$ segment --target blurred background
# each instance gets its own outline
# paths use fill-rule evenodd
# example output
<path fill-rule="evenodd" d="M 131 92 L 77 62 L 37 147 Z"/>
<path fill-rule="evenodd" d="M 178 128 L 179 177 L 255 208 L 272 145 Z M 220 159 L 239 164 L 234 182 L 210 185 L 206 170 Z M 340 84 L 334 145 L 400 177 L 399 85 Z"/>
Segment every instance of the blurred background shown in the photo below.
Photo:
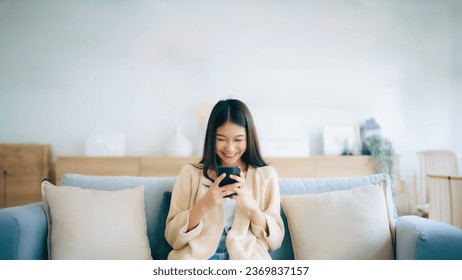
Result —
<path fill-rule="evenodd" d="M 382 135 L 390 139 L 399 157 L 401 177 L 406 180 L 412 176 L 417 166 L 417 152 L 426 149 L 449 149 L 462 155 L 462 132 L 460 128 L 462 97 L 462 0 L 289 0 L 285 1 L 141 0 L 127 1 L 79 0 L 0 0 L 0 143 L 43 143 L 51 145 L 53 156 L 79 156 L 88 153 L 88 143 L 98 146 L 98 141 L 113 143 L 119 148 L 120 155 L 146 156 L 168 154 L 169 139 L 179 133 L 191 146 L 184 153 L 200 154 L 201 140 L 209 110 L 221 98 L 238 98 L 246 102 L 253 114 L 262 141 L 292 143 L 301 140 L 309 150 L 300 151 L 300 155 L 325 155 L 325 129 L 337 126 L 358 128 L 372 116 L 380 126 Z"/>

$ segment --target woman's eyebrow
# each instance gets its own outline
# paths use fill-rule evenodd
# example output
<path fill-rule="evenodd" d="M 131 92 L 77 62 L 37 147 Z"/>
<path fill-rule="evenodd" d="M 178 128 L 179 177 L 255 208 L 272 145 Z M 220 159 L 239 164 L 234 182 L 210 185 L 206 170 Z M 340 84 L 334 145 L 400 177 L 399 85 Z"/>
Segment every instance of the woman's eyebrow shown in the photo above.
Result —
<path fill-rule="evenodd" d="M 244 134 L 240 134 L 242 135 L 237 135 L 232 138 L 235 138 L 245 137 L 245 135 Z M 219 137 L 217 136 L 226 138 L 228 137 L 222 134 L 218 134 L 217 132 L 216 136 Z"/>

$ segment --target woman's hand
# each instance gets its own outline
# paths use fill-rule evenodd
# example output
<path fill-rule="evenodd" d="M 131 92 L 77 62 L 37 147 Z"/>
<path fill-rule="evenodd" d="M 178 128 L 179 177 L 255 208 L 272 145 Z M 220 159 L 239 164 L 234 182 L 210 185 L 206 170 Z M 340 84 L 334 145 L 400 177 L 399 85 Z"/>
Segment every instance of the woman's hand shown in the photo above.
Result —
<path fill-rule="evenodd" d="M 240 176 L 230 175 L 230 179 L 231 178 L 237 181 L 236 183 L 232 184 L 234 187 L 233 191 L 237 194 L 230 198 L 238 201 L 248 209 L 250 217 L 251 222 L 256 225 L 263 227 L 268 234 L 268 226 L 264 215 L 258 204 L 248 189 L 245 184 L 245 176 L 242 171 Z"/>
<path fill-rule="evenodd" d="M 194 228 L 199 224 L 203 216 L 211 209 L 218 205 L 223 203 L 225 198 L 224 197 L 233 193 L 235 188 L 234 184 L 227 185 L 222 187 L 219 187 L 220 182 L 226 177 L 226 174 L 222 174 L 221 176 L 217 177 L 212 185 L 208 189 L 204 196 L 191 208 L 190 213 L 188 227 L 188 232 Z"/>
<path fill-rule="evenodd" d="M 240 202 L 249 210 L 254 210 L 258 208 L 259 209 L 258 205 L 254 198 L 252 196 L 250 192 L 246 187 L 245 182 L 245 175 L 241 170 L 241 172 L 240 176 L 232 175 L 230 175 L 230 178 L 235 180 L 237 182 L 232 184 L 229 184 L 233 186 L 232 190 L 238 195 L 235 195 L 231 197 L 231 198 L 236 200 Z"/>
<path fill-rule="evenodd" d="M 215 179 L 214 183 L 209 187 L 205 195 L 199 200 L 198 204 L 201 204 L 201 206 L 207 209 L 210 209 L 224 202 L 224 197 L 234 193 L 235 184 L 231 184 L 224 186 L 220 187 L 219 185 L 221 182 L 226 176 L 226 174 L 221 175 Z"/>

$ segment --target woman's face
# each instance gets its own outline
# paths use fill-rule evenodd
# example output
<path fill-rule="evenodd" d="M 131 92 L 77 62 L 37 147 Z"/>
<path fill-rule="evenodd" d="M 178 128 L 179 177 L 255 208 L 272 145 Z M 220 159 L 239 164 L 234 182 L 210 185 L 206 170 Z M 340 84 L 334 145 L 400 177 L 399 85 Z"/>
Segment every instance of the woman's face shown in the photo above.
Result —
<path fill-rule="evenodd" d="M 221 164 L 224 166 L 240 166 L 242 170 L 245 166 L 241 158 L 245 152 L 247 147 L 246 132 L 245 128 L 228 121 L 223 125 L 217 128 L 216 133 L 216 153 L 221 160 Z"/>

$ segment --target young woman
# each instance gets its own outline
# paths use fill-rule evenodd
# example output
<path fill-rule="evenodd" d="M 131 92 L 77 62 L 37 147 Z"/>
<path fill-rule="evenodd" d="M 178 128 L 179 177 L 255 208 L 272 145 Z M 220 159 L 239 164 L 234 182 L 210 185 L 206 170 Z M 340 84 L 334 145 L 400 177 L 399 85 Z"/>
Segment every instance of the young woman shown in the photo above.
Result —
<path fill-rule="evenodd" d="M 172 196 L 165 233 L 166 239 L 173 249 L 169 255 L 168 259 L 271 259 L 268 251 L 280 248 L 284 235 L 284 227 L 280 214 L 280 198 L 277 172 L 265 163 L 260 153 L 256 129 L 250 111 L 243 102 L 233 99 L 219 101 L 214 107 L 208 122 L 202 158 L 198 165 L 187 165 L 183 167 L 178 176 L 172 192 Z M 217 176 L 218 166 L 240 166 L 241 176 L 230 175 L 236 182 L 220 187 L 220 183 L 226 175 Z"/>

